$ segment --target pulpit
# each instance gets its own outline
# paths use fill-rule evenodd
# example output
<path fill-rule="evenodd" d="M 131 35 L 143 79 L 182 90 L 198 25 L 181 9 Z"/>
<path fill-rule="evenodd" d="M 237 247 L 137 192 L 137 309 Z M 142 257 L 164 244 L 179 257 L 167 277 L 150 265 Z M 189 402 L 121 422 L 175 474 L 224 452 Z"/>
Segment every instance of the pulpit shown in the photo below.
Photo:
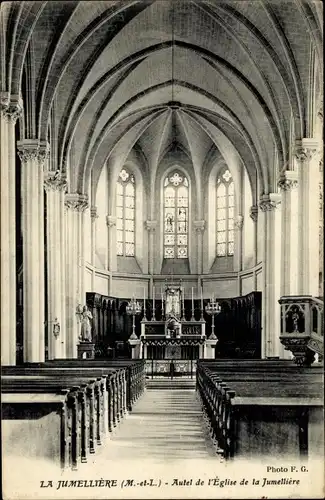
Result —
<path fill-rule="evenodd" d="M 83 342 L 81 341 L 78 345 L 77 347 L 78 359 L 94 359 L 95 357 L 95 344 L 92 342 Z"/>

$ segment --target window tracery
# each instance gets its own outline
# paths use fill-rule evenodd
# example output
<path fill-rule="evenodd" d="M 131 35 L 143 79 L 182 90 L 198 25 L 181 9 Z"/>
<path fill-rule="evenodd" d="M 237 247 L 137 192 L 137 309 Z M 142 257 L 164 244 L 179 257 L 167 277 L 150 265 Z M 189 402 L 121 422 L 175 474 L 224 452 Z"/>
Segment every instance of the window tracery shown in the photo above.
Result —
<path fill-rule="evenodd" d="M 120 172 L 117 184 L 116 203 L 116 231 L 117 253 L 118 256 L 135 256 L 135 182 L 134 175 L 128 172 L 124 167 Z"/>
<path fill-rule="evenodd" d="M 164 258 L 188 258 L 188 212 L 189 208 L 188 185 L 188 180 L 185 176 L 176 171 L 166 177 L 164 184 Z"/>
<path fill-rule="evenodd" d="M 234 185 L 231 173 L 228 169 L 225 169 L 217 179 L 216 198 L 216 248 L 217 256 L 232 256 L 234 253 Z"/>

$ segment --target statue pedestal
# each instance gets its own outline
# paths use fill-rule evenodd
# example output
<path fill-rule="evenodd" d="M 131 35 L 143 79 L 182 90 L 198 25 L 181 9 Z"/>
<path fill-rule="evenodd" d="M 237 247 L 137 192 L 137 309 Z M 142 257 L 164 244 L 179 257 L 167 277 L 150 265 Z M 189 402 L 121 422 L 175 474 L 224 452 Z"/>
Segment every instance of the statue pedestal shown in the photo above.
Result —
<path fill-rule="evenodd" d="M 130 338 L 128 341 L 131 347 L 132 351 L 132 359 L 140 359 L 140 354 L 141 340 L 136 337 L 137 338 L 132 338 L 132 334 Z"/>
<path fill-rule="evenodd" d="M 95 357 L 95 344 L 91 342 L 80 342 L 77 347 L 78 357 L 78 359 L 94 359 Z"/>
<path fill-rule="evenodd" d="M 210 336 L 206 341 L 205 358 L 208 359 L 214 359 L 215 357 L 215 350 L 218 340 L 216 336 L 214 336 L 210 335 Z"/>

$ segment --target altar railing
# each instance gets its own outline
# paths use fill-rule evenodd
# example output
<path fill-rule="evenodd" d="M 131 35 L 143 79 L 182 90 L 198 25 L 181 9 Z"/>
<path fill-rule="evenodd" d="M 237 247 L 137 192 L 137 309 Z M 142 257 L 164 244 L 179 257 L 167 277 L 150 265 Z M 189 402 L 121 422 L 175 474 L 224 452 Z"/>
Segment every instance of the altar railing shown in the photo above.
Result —
<path fill-rule="evenodd" d="M 303 365 L 310 365 L 314 361 L 315 353 L 322 357 L 324 353 L 324 337 L 323 314 L 323 301 L 317 298 L 310 296 L 284 296 L 279 299 L 281 310 L 281 331 L 280 340 L 287 350 L 289 350 L 293 353 L 295 363 Z"/>

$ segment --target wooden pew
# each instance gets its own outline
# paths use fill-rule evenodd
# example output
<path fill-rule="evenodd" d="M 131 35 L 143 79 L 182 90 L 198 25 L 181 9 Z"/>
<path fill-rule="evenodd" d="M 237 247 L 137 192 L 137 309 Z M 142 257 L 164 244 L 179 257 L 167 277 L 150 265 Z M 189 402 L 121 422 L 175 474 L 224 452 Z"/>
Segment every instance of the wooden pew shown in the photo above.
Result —
<path fill-rule="evenodd" d="M 85 359 L 81 360 L 75 359 L 54 359 L 56 360 L 51 360 L 44 363 L 27 363 L 23 366 L 32 366 L 37 367 L 52 366 L 60 367 L 73 366 L 85 368 L 86 366 L 91 367 L 126 368 L 126 379 L 127 391 L 126 395 L 127 403 L 127 410 L 131 413 L 133 404 L 134 404 L 144 391 L 145 383 L 145 360 L 118 359 L 98 360 Z"/>
<path fill-rule="evenodd" d="M 65 467 L 69 463 L 73 468 L 77 468 L 79 461 L 86 461 L 88 452 L 94 453 L 96 445 L 100 444 L 107 429 L 110 433 L 127 410 L 132 411 L 132 406 L 144 389 L 144 361 L 136 362 L 132 360 L 92 360 L 92 364 L 85 360 L 57 360 L 44 363 L 27 363 L 22 366 L 10 366 L 2 367 L 3 392 L 8 401 L 7 408 L 13 416 L 14 408 L 9 409 L 9 399 L 17 410 L 20 400 L 25 400 L 25 409 L 28 414 L 28 406 L 35 407 L 37 399 L 39 406 L 46 396 L 55 402 L 59 392 L 65 388 L 67 392 L 67 403 L 65 409 L 68 415 L 67 419 L 62 418 L 62 427 L 67 427 L 68 434 L 61 443 L 61 453 L 68 451 L 68 458 L 61 459 L 61 466 Z"/>
<path fill-rule="evenodd" d="M 2 436 L 3 446 L 8 446 L 8 451 L 13 452 L 17 445 L 19 454 L 23 453 L 30 454 L 30 446 L 36 456 L 41 456 L 59 462 L 63 469 L 74 464 L 77 451 L 77 438 L 75 410 L 78 398 L 77 388 L 67 389 L 59 383 L 55 385 L 42 390 L 29 386 L 28 391 L 6 388 L 6 382 L 2 381 L 2 394 L 1 398 L 2 412 Z M 43 422 L 51 432 L 44 434 Z M 53 439 L 52 435 L 59 436 L 59 440 Z M 26 439 L 27 434 L 33 441 L 33 443 Z"/>
<path fill-rule="evenodd" d="M 261 453 L 266 441 L 258 438 L 258 434 L 269 433 L 268 439 L 273 440 L 274 448 L 281 448 L 281 440 L 278 436 L 286 431 L 291 438 L 290 444 L 294 448 L 295 438 L 299 444 L 299 453 L 305 454 L 314 449 L 320 430 L 322 407 L 322 374 L 319 368 L 309 370 L 306 376 L 300 369 L 291 371 L 289 378 L 286 371 L 282 372 L 273 364 L 274 370 L 266 371 L 267 363 L 259 363 L 260 369 L 255 373 L 255 363 L 214 363 L 202 361 L 198 362 L 197 375 L 197 386 L 201 399 L 206 419 L 209 425 L 212 439 L 226 458 L 243 454 L 247 457 L 251 454 Z"/>
<path fill-rule="evenodd" d="M 60 387 L 72 387 L 78 384 L 84 384 L 80 387 L 75 387 L 78 395 L 74 410 L 77 416 L 73 419 L 72 430 L 72 467 L 77 468 L 79 452 L 81 461 L 86 461 L 88 448 L 91 454 L 95 452 L 95 444 L 100 445 L 103 434 L 107 429 L 111 431 L 117 420 L 119 408 L 117 394 L 121 390 L 114 382 L 122 370 L 89 368 L 81 371 L 80 368 L 67 368 L 63 369 L 53 368 L 47 368 L 3 367 L 3 392 L 12 392 L 21 393 L 36 392 L 45 393 L 58 387 L 58 378 L 60 382 Z M 90 380 L 94 376 L 101 375 L 95 380 Z M 87 429 L 89 425 L 89 435 L 87 440 Z M 125 406 L 121 404 L 121 413 Z"/>
<path fill-rule="evenodd" d="M 106 383 L 95 384 L 92 397 L 94 404 L 91 404 L 91 411 L 95 412 L 96 420 L 97 443 L 100 444 L 100 428 L 107 429 L 111 432 L 113 427 L 116 427 L 117 423 L 124 414 L 126 410 L 125 393 L 125 384 L 123 384 L 124 377 L 123 370 L 119 369 L 118 370 L 106 368 L 78 368 L 80 367 L 62 368 L 53 366 L 49 368 L 47 367 L 40 368 L 28 367 L 4 367 L 2 371 L 3 375 L 25 376 L 46 377 L 60 377 L 60 381 L 64 377 L 70 379 L 75 378 L 71 383 L 76 383 L 79 381 L 86 382 L 92 377 L 98 377 L 100 382 L 102 377 L 106 378 Z M 93 405 L 97 406 L 94 410 Z"/>

